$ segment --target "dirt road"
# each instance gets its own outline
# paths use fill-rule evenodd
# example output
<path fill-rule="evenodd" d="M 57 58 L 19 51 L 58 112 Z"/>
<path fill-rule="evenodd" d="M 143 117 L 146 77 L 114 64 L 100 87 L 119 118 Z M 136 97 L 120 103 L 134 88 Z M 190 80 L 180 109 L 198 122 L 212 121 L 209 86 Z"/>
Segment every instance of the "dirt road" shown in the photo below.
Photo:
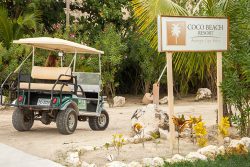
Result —
<path fill-rule="evenodd" d="M 90 130 L 87 122 L 78 122 L 78 127 L 74 134 L 70 135 L 63 135 L 59 134 L 56 128 L 56 124 L 52 122 L 49 126 L 43 125 L 40 121 L 35 122 L 33 127 L 31 131 L 25 132 L 19 132 L 15 130 L 12 126 L 11 118 L 13 110 L 12 109 L 0 111 L 0 142 L 5 144 L 16 148 L 26 152 L 43 158 L 54 159 L 55 157 L 55 153 L 59 150 L 66 149 L 70 147 L 87 146 L 102 146 L 107 142 L 111 141 L 113 133 L 121 133 L 125 136 L 129 136 L 131 122 L 130 121 L 131 116 L 136 109 L 143 106 L 137 102 L 139 101 L 129 100 L 124 107 L 116 108 L 107 108 L 110 116 L 110 123 L 108 128 L 104 131 L 98 132 Z M 195 102 L 189 99 L 187 100 L 176 101 L 175 110 L 176 115 L 184 113 L 186 116 L 193 115 L 197 116 L 202 115 L 204 120 L 208 126 L 209 125 L 215 124 L 216 119 L 215 117 L 216 101 L 202 102 Z M 161 105 L 160 109 L 167 111 L 167 105 Z"/>

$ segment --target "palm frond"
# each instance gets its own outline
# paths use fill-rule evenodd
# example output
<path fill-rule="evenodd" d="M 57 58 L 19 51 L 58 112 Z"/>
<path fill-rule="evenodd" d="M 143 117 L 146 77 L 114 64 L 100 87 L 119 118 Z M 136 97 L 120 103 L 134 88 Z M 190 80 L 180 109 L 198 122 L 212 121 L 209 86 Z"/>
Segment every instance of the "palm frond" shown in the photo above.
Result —
<path fill-rule="evenodd" d="M 6 9 L 2 7 L 0 7 L 0 40 L 3 44 L 4 47 L 9 48 L 11 43 L 13 39 L 13 26 L 11 21 L 8 17 L 8 13 Z"/>
<path fill-rule="evenodd" d="M 170 0 L 132 0 L 133 7 L 134 11 L 134 17 L 136 18 L 136 22 L 139 28 L 139 31 L 146 35 L 147 39 L 151 40 L 151 45 L 153 48 L 157 48 L 157 25 L 156 23 L 158 15 L 188 15 L 187 11 L 176 3 Z"/>

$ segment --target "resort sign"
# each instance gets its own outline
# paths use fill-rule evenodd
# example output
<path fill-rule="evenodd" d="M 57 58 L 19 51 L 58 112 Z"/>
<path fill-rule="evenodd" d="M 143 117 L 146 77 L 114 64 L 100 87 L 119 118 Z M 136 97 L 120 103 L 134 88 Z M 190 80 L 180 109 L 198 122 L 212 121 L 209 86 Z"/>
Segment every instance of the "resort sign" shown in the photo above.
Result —
<path fill-rule="evenodd" d="M 197 17 L 190 17 L 168 16 L 158 16 L 158 48 L 159 52 L 193 52 L 216 51 L 226 51 L 228 48 L 228 18 Z"/>
<path fill-rule="evenodd" d="M 223 118 L 223 98 L 220 86 L 222 81 L 222 51 L 226 51 L 228 48 L 229 40 L 228 35 L 229 37 L 228 18 L 197 17 L 190 17 L 168 16 L 158 16 L 158 52 L 166 52 L 167 70 L 168 110 L 169 120 L 173 120 L 174 112 L 174 103 L 173 80 L 173 68 L 172 64 L 173 56 L 172 56 L 174 52 L 205 52 L 216 51 L 217 61 L 217 95 L 218 117 L 218 122 L 221 122 Z M 170 149 L 173 153 L 175 142 L 175 126 L 173 121 L 169 121 L 170 139 Z M 219 138 L 222 140 L 222 136 Z"/>

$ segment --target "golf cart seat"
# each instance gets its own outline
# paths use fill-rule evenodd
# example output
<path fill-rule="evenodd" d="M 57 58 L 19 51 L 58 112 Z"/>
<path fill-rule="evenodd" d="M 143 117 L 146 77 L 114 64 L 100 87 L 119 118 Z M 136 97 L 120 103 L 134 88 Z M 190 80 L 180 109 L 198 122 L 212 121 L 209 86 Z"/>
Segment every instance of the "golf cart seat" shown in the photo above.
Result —
<path fill-rule="evenodd" d="M 47 67 L 37 66 L 33 66 L 31 73 L 31 77 L 34 79 L 49 80 L 57 80 L 61 74 L 67 75 L 71 75 L 71 68 L 67 67 Z M 67 76 L 63 76 L 58 80 L 62 81 L 66 81 L 71 79 L 71 77 Z"/>
<path fill-rule="evenodd" d="M 59 76 L 63 74 L 66 75 L 71 75 L 71 68 L 67 67 L 49 67 L 33 66 L 31 73 L 31 78 L 35 81 L 39 81 L 39 84 L 38 82 L 32 83 L 30 83 L 30 90 L 46 90 L 51 91 L 53 87 L 56 80 L 58 80 Z M 70 87 L 68 85 L 64 85 L 62 89 L 62 84 L 56 84 L 56 85 L 54 88 L 55 91 L 61 91 L 61 87 L 63 92 L 70 92 L 72 91 Z M 20 89 L 26 90 L 29 89 L 29 83 L 25 82 L 20 82 Z M 61 76 L 59 80 L 60 81 L 68 81 L 68 83 L 71 79 L 71 77 L 69 76 Z M 50 82 L 50 83 L 47 82 L 51 81 Z"/>
<path fill-rule="evenodd" d="M 54 85 L 55 84 L 51 84 L 37 83 L 31 83 L 30 88 L 32 90 L 46 90 L 48 91 L 52 90 L 52 89 Z M 29 89 L 29 83 L 21 82 L 20 85 L 20 89 L 26 90 Z M 63 92 L 71 92 L 71 88 L 69 86 L 65 85 L 62 89 Z M 61 91 L 62 84 L 57 84 L 54 89 L 56 91 Z"/>

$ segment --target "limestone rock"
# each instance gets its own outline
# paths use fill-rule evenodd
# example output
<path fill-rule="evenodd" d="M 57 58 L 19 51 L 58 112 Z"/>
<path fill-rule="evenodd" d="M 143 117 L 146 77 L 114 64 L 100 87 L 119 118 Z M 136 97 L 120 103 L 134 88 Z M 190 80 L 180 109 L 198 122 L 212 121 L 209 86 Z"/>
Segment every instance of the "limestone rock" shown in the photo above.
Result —
<path fill-rule="evenodd" d="M 142 103 L 147 105 L 152 103 L 153 101 L 153 95 L 150 93 L 146 93 L 143 98 L 142 101 Z"/>
<path fill-rule="evenodd" d="M 186 160 L 185 157 L 182 156 L 178 154 L 175 154 L 171 159 L 171 161 L 172 163 L 184 161 Z"/>
<path fill-rule="evenodd" d="M 245 143 L 241 140 L 231 140 L 231 141 L 228 147 L 237 147 L 239 145 L 245 145 Z"/>
<path fill-rule="evenodd" d="M 159 125 L 158 126 L 164 130 L 169 130 L 169 118 L 168 114 L 164 111 L 160 110 L 158 113 L 159 117 Z"/>
<path fill-rule="evenodd" d="M 142 163 L 141 165 L 139 162 L 133 161 L 131 162 L 126 166 L 131 167 L 142 167 Z"/>
<path fill-rule="evenodd" d="M 78 166 L 80 163 L 79 157 L 79 153 L 77 152 L 67 152 L 67 157 L 65 161 L 73 166 Z"/>
<path fill-rule="evenodd" d="M 164 130 L 160 128 L 159 127 L 160 138 L 163 139 L 168 139 L 169 132 L 167 131 L 169 130 Z"/>
<path fill-rule="evenodd" d="M 225 153 L 225 147 L 224 146 L 220 146 L 218 149 L 220 155 L 224 155 Z"/>
<path fill-rule="evenodd" d="M 209 145 L 209 146 L 204 147 L 198 150 L 197 152 L 203 155 L 204 155 L 209 158 L 213 159 L 217 156 L 219 152 L 218 147 L 213 145 Z"/>
<path fill-rule="evenodd" d="M 248 137 L 243 137 L 241 140 L 242 144 L 243 142 L 245 146 L 249 149 L 250 149 L 250 138 Z"/>
<path fill-rule="evenodd" d="M 143 158 L 142 163 L 143 167 L 144 167 L 151 166 L 149 167 L 154 166 L 154 163 L 153 158 Z"/>
<path fill-rule="evenodd" d="M 119 96 L 115 96 L 113 99 L 114 105 L 112 106 L 116 107 L 120 107 L 124 106 L 126 101 L 125 102 L 125 97 Z"/>
<path fill-rule="evenodd" d="M 153 157 L 153 163 L 155 167 L 162 166 L 164 165 L 164 160 L 163 159 L 159 157 L 155 157 L 154 159 Z"/>
<path fill-rule="evenodd" d="M 225 137 L 224 140 L 224 144 L 228 145 L 229 143 L 230 145 L 231 139 L 230 137 L 229 137 Z"/>
<path fill-rule="evenodd" d="M 231 141 L 229 145 L 226 150 L 227 153 L 230 154 L 244 154 L 248 153 L 248 148 L 245 144 L 244 140 L 231 140 Z"/>
<path fill-rule="evenodd" d="M 201 154 L 197 152 L 190 152 L 185 158 L 188 160 L 192 161 L 201 160 L 207 160 L 207 157 L 206 156 Z"/>
<path fill-rule="evenodd" d="M 150 104 L 142 108 L 137 109 L 134 113 L 131 118 L 131 124 L 132 132 L 133 132 L 132 136 L 135 136 L 136 134 L 133 128 L 136 123 L 138 123 L 143 126 L 144 130 L 144 135 L 151 135 L 153 133 L 157 133 L 158 131 L 158 126 L 159 122 L 155 117 L 155 113 L 156 106 Z"/>
<path fill-rule="evenodd" d="M 161 99 L 159 101 L 160 104 L 167 104 L 168 102 L 168 96 L 166 96 Z"/>
<path fill-rule="evenodd" d="M 106 164 L 105 167 L 126 167 L 128 166 L 124 163 L 119 161 L 113 161 L 113 162 Z"/>
<path fill-rule="evenodd" d="M 197 92 L 195 100 L 197 101 L 205 99 L 210 99 L 212 94 L 211 90 L 207 88 L 199 88 Z"/>

